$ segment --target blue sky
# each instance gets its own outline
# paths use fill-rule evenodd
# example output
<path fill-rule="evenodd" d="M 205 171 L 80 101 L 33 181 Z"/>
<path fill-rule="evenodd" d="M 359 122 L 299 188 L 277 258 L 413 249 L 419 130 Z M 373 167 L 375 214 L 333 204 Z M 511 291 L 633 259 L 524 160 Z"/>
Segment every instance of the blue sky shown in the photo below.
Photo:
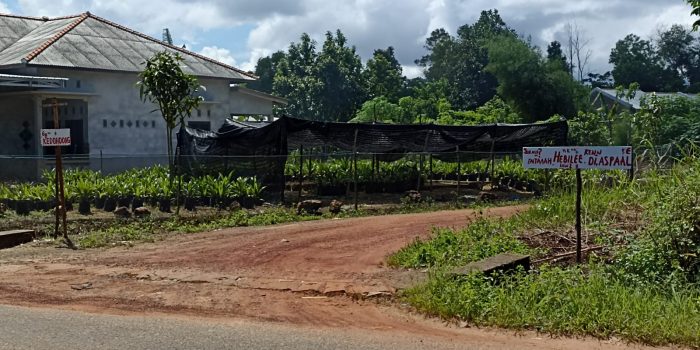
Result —
<path fill-rule="evenodd" d="M 564 40 L 566 24 L 575 24 L 587 39 L 591 57 L 587 70 L 601 72 L 610 68 L 607 62 L 610 51 L 616 41 L 633 32 L 644 38 L 652 38 L 659 30 L 676 23 L 690 25 L 693 20 L 689 14 L 690 9 L 684 0 L 387 0 L 104 0 L 0 0 L 0 11 L 23 15 L 56 17 L 88 11 L 147 34 L 160 38 L 163 28 L 169 27 L 176 44 L 185 44 L 188 48 L 247 70 L 252 70 L 258 58 L 287 47 L 291 41 L 297 41 L 302 32 L 306 32 L 320 42 L 327 30 L 341 29 L 363 58 L 367 59 L 375 49 L 393 46 L 407 76 L 420 75 L 420 70 L 412 61 L 424 54 L 423 44 L 426 36 L 434 29 L 442 27 L 454 33 L 460 25 L 473 22 L 482 10 L 497 8 L 506 22 L 520 33 L 531 36 L 536 45 L 544 46 L 551 40 Z"/>

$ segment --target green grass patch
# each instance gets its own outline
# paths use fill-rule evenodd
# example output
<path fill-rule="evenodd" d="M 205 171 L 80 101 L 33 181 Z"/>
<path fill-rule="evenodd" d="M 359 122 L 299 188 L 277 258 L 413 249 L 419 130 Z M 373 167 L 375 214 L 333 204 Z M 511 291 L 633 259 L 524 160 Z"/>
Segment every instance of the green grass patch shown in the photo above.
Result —
<path fill-rule="evenodd" d="M 498 282 L 480 275 L 474 275 L 458 280 L 436 273 L 430 279 L 428 283 L 406 291 L 404 296 L 415 307 L 427 313 L 449 319 L 460 319 L 479 326 L 495 326 L 516 329 L 531 329 L 558 335 L 590 335 L 603 338 L 614 336 L 629 340 L 655 345 L 672 344 L 700 347 L 700 290 L 694 287 L 681 290 L 632 286 L 614 278 L 603 268 L 592 265 L 590 270 L 585 272 L 579 269 L 544 268 L 537 273 L 501 277 Z"/>
<path fill-rule="evenodd" d="M 527 254 L 531 253 L 530 249 L 523 243 L 517 239 L 514 233 L 516 228 L 512 220 L 489 220 L 480 218 L 466 228 L 456 231 L 445 228 L 433 228 L 432 238 L 425 241 L 418 239 L 389 258 L 388 263 L 392 266 L 411 268 L 442 266 L 457 266 L 482 259 L 505 252 L 513 252 Z"/>

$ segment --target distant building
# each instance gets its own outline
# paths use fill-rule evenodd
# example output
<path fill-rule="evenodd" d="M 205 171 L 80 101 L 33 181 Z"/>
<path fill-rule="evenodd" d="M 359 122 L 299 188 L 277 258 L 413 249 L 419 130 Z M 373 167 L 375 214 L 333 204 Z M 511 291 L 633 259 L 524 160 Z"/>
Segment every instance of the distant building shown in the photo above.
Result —
<path fill-rule="evenodd" d="M 37 18 L 0 14 L 0 179 L 33 178 L 43 169 L 54 165 L 50 155 L 54 150 L 40 146 L 39 129 L 53 127 L 52 108 L 45 106 L 56 98 L 62 106 L 58 109 L 62 128 L 70 128 L 73 145 L 63 150 L 69 155 L 85 155 L 84 160 L 70 160 L 71 164 L 112 171 L 162 161 L 162 155 L 166 154 L 165 125 L 159 113 L 153 111 L 156 106 L 141 102 L 136 82 L 146 60 L 159 51 L 177 52 L 184 58 L 183 70 L 196 76 L 206 90 L 201 92 L 204 101 L 188 120 L 189 126 L 207 130 L 218 129 L 230 116 L 272 116 L 274 106 L 287 104 L 283 99 L 239 86 L 257 79 L 254 75 L 182 48 L 171 45 L 87 12 L 81 15 L 55 18 Z M 98 155 L 112 159 L 116 156 L 126 156 L 121 161 L 99 162 Z M 24 160 L 6 159 L 10 156 L 25 156 Z"/>
<path fill-rule="evenodd" d="M 632 112 L 640 110 L 642 100 L 646 97 L 653 94 L 663 97 L 676 97 L 697 98 L 697 95 L 682 93 L 683 92 L 670 93 L 644 92 L 640 90 L 635 92 L 634 97 L 628 100 L 628 99 L 617 96 L 617 90 L 613 89 L 594 88 L 591 93 L 590 98 L 594 107 L 600 107 L 604 105 L 610 107 L 617 103 L 618 107 L 617 107 L 620 111 L 624 110 Z"/>

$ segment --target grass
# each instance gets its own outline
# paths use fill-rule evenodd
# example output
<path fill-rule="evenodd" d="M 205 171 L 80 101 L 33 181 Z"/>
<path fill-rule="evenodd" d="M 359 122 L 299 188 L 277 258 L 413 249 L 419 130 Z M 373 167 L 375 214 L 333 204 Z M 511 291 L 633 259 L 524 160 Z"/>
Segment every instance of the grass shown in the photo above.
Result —
<path fill-rule="evenodd" d="M 182 234 L 211 231 L 225 228 L 255 226 L 264 226 L 306 221 L 336 218 L 345 218 L 414 213 L 428 212 L 440 210 L 451 210 L 462 209 L 467 207 L 459 202 L 451 203 L 437 203 L 429 201 L 423 203 L 413 203 L 376 209 L 361 208 L 357 211 L 352 210 L 343 212 L 337 215 L 327 213 L 322 215 L 297 215 L 294 209 L 282 206 L 262 208 L 255 210 L 222 211 L 212 215 L 189 217 L 166 217 L 146 219 L 112 220 L 105 221 L 93 220 L 82 220 L 69 223 L 69 230 L 80 248 L 98 248 L 112 245 L 123 244 L 129 245 L 140 242 L 151 242 L 161 238 L 168 234 Z M 49 224 L 45 224 L 38 228 L 38 232 L 52 232 L 53 227 Z M 479 204 L 479 208 L 504 203 L 494 203 L 492 204 Z"/>
<path fill-rule="evenodd" d="M 509 277 L 504 277 L 497 282 L 479 275 L 473 275 L 463 280 L 454 280 L 438 273 L 433 275 L 427 284 L 406 291 L 404 297 L 419 310 L 448 319 L 462 319 L 479 326 L 495 326 L 520 330 L 532 329 L 557 335 L 590 335 L 602 338 L 615 336 L 652 345 L 675 344 L 699 348 L 700 343 L 700 290 L 694 287 L 681 290 L 665 290 L 624 284 L 610 276 L 603 267 L 591 266 L 586 273 L 579 269 L 544 268 L 537 274 L 521 274 Z"/>
<path fill-rule="evenodd" d="M 700 261 L 700 159 L 691 159 L 664 173 L 652 173 L 642 180 L 601 187 L 594 181 L 588 181 L 583 192 L 584 232 L 596 234 L 596 244 L 609 245 L 609 257 L 594 260 L 583 267 L 555 267 L 544 265 L 529 273 L 521 272 L 506 276 L 489 277 L 473 275 L 458 280 L 443 273 L 451 268 L 507 251 L 538 255 L 538 249 L 528 248 L 517 238 L 529 231 L 571 232 L 574 221 L 574 194 L 566 190 L 534 202 L 529 210 L 509 219 L 478 220 L 475 224 L 460 230 L 437 229 L 430 240 L 417 240 L 390 257 L 390 265 L 409 268 L 428 267 L 431 274 L 427 283 L 405 291 L 402 296 L 419 311 L 451 320 L 462 320 L 477 326 L 495 326 L 519 330 L 530 329 L 557 335 L 593 336 L 602 338 L 617 337 L 630 341 L 654 345 L 674 344 L 700 349 Z"/>
<path fill-rule="evenodd" d="M 435 228 L 431 239 L 426 241 L 418 239 L 389 258 L 388 263 L 392 266 L 399 266 L 411 268 L 442 266 L 458 266 L 502 253 L 509 252 L 528 254 L 533 251 L 515 237 L 514 232 L 516 228 L 510 220 L 489 220 L 480 218 L 466 228 L 458 231 L 444 228 Z"/>

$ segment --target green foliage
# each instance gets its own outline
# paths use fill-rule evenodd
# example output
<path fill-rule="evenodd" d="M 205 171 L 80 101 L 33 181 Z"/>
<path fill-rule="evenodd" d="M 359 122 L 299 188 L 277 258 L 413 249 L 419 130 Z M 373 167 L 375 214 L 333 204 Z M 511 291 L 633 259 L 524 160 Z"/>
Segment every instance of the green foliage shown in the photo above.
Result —
<path fill-rule="evenodd" d="M 166 124 L 169 162 L 173 166 L 173 157 L 172 130 L 179 125 L 184 125 L 184 119 L 190 115 L 192 110 L 198 107 L 203 98 L 194 95 L 200 87 L 195 77 L 184 72 L 181 67 L 184 60 L 178 53 L 161 52 L 156 54 L 145 62 L 145 70 L 139 74 L 140 81 L 138 82 L 140 97 L 144 102 L 148 101 L 156 104 Z"/>
<path fill-rule="evenodd" d="M 700 16 L 700 0 L 687 0 L 688 4 L 692 6 L 692 10 L 691 14 L 696 16 Z M 696 20 L 693 25 L 693 29 L 697 31 L 700 26 L 700 20 Z"/>
<path fill-rule="evenodd" d="M 479 326 L 494 326 L 518 329 L 532 329 L 559 335 L 591 335 L 602 338 L 615 337 L 654 345 L 675 344 L 700 347 L 700 302 L 700 291 L 694 288 L 683 290 L 664 290 L 653 288 L 630 286 L 613 278 L 602 268 L 590 265 L 587 272 L 577 269 L 543 268 L 538 273 L 499 277 L 498 283 L 479 275 L 473 275 L 461 280 L 456 280 L 440 274 L 433 275 L 427 284 L 407 291 L 405 297 L 420 310 L 449 319 L 458 318 Z"/>
<path fill-rule="evenodd" d="M 617 85 L 627 85 L 637 82 L 643 91 L 679 91 L 683 86 L 683 81 L 676 71 L 664 65 L 658 53 L 651 42 L 640 38 L 638 35 L 630 34 L 623 39 L 618 41 L 612 50 L 610 56 L 610 63 L 614 65 L 612 74 Z"/>
<path fill-rule="evenodd" d="M 263 57 L 258 59 L 254 73 L 259 78 L 256 81 L 247 83 L 247 87 L 259 91 L 267 93 L 273 93 L 273 85 L 278 66 L 285 57 L 286 53 L 282 51 L 278 51 L 269 56 Z"/>
<path fill-rule="evenodd" d="M 363 78 L 367 87 L 368 97 L 372 99 L 383 97 L 394 103 L 397 102 L 404 88 L 404 83 L 405 79 L 402 74 L 402 67 L 396 59 L 394 55 L 394 48 L 390 46 L 385 50 L 375 50 L 372 58 L 367 61 L 366 67 L 363 72 Z"/>
<path fill-rule="evenodd" d="M 388 101 L 386 97 L 382 96 L 366 101 L 356 115 L 350 122 L 359 123 L 386 123 L 390 124 L 395 123 L 402 123 L 406 122 L 402 118 L 404 114 L 402 109 L 397 105 Z"/>
<path fill-rule="evenodd" d="M 502 253 L 509 252 L 528 254 L 529 250 L 525 245 L 516 238 L 515 233 L 517 228 L 507 221 L 491 221 L 480 218 L 464 229 L 457 231 L 444 228 L 435 228 L 429 241 L 418 239 L 389 258 L 388 263 L 391 265 L 412 268 L 439 266 L 458 266 Z"/>
<path fill-rule="evenodd" d="M 700 100 L 683 97 L 663 97 L 656 95 L 651 95 L 642 100 L 642 108 L 634 116 L 634 143 L 643 147 L 668 145 L 672 144 L 681 149 L 689 143 L 697 143 L 700 139 Z"/>
<path fill-rule="evenodd" d="M 278 62 L 276 69 L 272 92 L 288 99 L 289 103 L 282 111 L 293 116 L 314 120 L 333 121 L 347 121 L 351 119 L 364 99 L 365 92 L 362 82 L 362 63 L 354 48 L 347 46 L 347 40 L 339 29 L 334 35 L 330 32 L 326 32 L 326 39 L 320 52 L 316 52 L 316 44 L 305 32 L 301 37 L 301 41 L 290 45 L 287 55 Z"/>
<path fill-rule="evenodd" d="M 493 98 L 496 92 L 497 83 L 496 78 L 484 69 L 490 61 L 484 46 L 491 38 L 501 35 L 516 36 L 514 31 L 507 26 L 497 10 L 482 11 L 478 20 L 472 25 L 467 24 L 460 27 L 455 38 L 442 28 L 434 30 L 426 40 L 424 47 L 429 53 L 415 62 L 425 68 L 424 73 L 429 82 L 444 79 L 448 82 L 449 89 L 447 98 L 452 106 L 459 110 L 468 110 L 482 105 Z"/>
<path fill-rule="evenodd" d="M 686 163 L 675 167 L 670 174 L 651 178 L 645 195 L 644 210 L 649 224 L 640 238 L 632 242 L 619 259 L 623 274 L 638 282 L 657 283 L 661 285 L 667 285 L 677 280 L 693 282 L 700 282 L 700 160 L 692 159 Z"/>
<path fill-rule="evenodd" d="M 515 107 L 523 116 L 526 122 L 532 122 L 546 119 L 554 115 L 560 115 L 568 117 L 574 116 L 582 104 L 585 95 L 585 89 L 573 79 L 559 62 L 549 62 L 542 57 L 540 52 L 525 42 L 511 35 L 493 38 L 486 46 L 488 50 L 489 63 L 485 69 L 496 77 L 499 83 L 498 94 Z"/>

